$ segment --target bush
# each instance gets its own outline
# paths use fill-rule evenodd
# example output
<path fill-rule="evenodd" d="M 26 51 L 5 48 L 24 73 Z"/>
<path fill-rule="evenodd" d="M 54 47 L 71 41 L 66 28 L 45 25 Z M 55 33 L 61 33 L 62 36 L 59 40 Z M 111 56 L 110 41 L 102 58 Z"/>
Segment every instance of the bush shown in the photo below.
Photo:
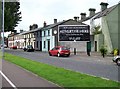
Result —
<path fill-rule="evenodd" d="M 105 46 L 101 46 L 100 51 L 102 56 L 103 56 L 104 58 L 107 53 L 107 48 Z"/>

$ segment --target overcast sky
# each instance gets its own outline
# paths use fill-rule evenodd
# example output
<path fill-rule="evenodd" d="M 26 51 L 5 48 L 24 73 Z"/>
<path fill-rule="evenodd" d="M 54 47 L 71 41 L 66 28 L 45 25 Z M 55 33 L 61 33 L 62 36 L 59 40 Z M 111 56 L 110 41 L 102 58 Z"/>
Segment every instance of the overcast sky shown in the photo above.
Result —
<path fill-rule="evenodd" d="M 109 4 L 108 7 L 112 6 L 118 3 L 120 1 L 118 0 L 20 0 L 20 10 L 22 13 L 22 20 L 16 29 L 17 30 L 19 31 L 21 29 L 28 31 L 29 29 L 29 25 L 36 24 L 38 24 L 39 27 L 42 27 L 43 26 L 43 22 L 46 21 L 47 24 L 51 24 L 53 23 L 53 19 L 57 19 L 59 21 L 70 19 L 73 19 L 74 16 L 80 16 L 80 13 L 84 13 L 83 12 L 87 13 L 87 17 L 89 14 L 89 13 L 88 9 L 91 8 L 96 8 L 96 12 L 100 11 L 101 8 L 100 5 L 101 2 L 107 2 Z"/>

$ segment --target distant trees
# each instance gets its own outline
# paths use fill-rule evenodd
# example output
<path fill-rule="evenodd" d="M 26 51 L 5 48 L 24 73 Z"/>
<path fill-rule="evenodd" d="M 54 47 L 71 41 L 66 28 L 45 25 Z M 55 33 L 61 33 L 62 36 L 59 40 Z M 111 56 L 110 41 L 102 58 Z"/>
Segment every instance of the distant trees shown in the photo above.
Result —
<path fill-rule="evenodd" d="M 31 25 L 29 26 L 29 30 L 32 30 L 38 28 L 38 25 L 36 24 Z"/>

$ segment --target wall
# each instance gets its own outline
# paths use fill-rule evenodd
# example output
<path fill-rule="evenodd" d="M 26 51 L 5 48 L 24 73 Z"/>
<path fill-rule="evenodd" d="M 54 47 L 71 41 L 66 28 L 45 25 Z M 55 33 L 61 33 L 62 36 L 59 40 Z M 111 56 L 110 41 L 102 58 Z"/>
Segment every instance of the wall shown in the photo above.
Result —
<path fill-rule="evenodd" d="M 108 13 L 107 20 L 107 21 L 109 29 L 111 39 L 113 47 L 113 49 L 116 48 L 118 48 L 118 7 L 116 7 L 109 15 Z"/>
<path fill-rule="evenodd" d="M 50 49 L 52 49 L 55 45 L 55 40 L 53 35 L 52 37 L 52 29 L 48 29 L 44 30 L 42 30 L 42 51 L 46 51 L 47 53 L 48 49 L 48 40 L 50 40 Z M 50 30 L 50 35 L 48 35 L 48 30 Z M 45 45 L 45 49 L 44 46 L 44 40 L 46 44 Z M 46 33 L 44 37 L 44 32 L 45 31 L 45 32 Z"/>
<path fill-rule="evenodd" d="M 76 48 L 77 50 L 77 52 L 86 52 L 86 41 L 81 41 L 77 42 L 79 41 L 75 42 L 74 41 L 72 42 L 58 42 L 58 33 L 56 36 L 56 40 L 55 38 L 56 45 L 69 46 L 70 47 L 72 52 L 73 52 L 73 49 Z M 82 24 L 78 22 L 73 20 L 71 20 L 62 24 L 60 25 L 80 25 Z M 53 32 L 55 30 L 58 30 L 58 26 L 57 26 L 53 28 Z M 53 35 L 55 36 L 54 33 Z"/>

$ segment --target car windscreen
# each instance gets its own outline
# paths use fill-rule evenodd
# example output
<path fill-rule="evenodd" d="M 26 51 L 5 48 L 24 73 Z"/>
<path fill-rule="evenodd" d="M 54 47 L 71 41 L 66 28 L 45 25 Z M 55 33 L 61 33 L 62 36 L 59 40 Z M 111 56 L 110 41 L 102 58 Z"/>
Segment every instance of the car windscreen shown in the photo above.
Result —
<path fill-rule="evenodd" d="M 63 47 L 60 49 L 65 50 L 69 50 L 71 49 L 67 47 Z"/>
<path fill-rule="evenodd" d="M 32 48 L 30 49 L 34 48 L 30 45 L 28 46 L 26 47 L 28 48 Z"/>

